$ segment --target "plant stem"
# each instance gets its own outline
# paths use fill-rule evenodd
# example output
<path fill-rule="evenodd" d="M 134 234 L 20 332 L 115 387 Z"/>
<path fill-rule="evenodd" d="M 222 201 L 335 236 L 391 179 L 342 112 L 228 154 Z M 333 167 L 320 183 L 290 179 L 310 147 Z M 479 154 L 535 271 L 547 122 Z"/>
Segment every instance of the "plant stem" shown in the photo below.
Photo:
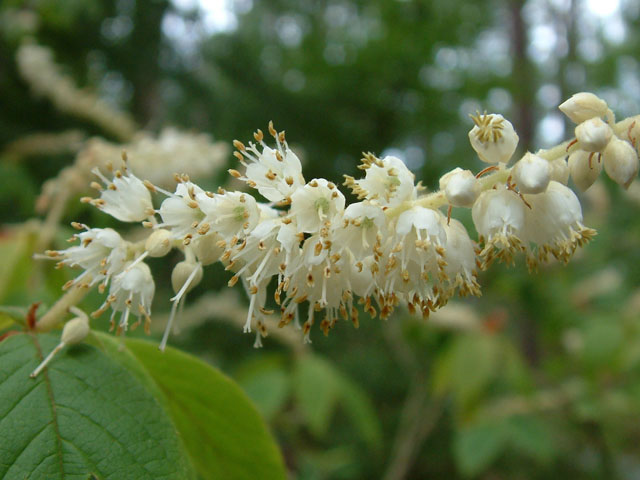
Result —
<path fill-rule="evenodd" d="M 64 315 L 68 312 L 70 308 L 74 306 L 84 298 L 90 289 L 85 286 L 73 286 L 36 322 L 35 331 L 43 333 L 51 330 L 60 323 Z"/>

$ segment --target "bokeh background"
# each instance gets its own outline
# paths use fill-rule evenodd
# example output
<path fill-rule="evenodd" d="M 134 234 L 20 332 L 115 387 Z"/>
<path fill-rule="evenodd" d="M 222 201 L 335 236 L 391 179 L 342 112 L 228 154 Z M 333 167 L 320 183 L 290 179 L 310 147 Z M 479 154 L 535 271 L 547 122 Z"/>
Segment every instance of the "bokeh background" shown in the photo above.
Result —
<path fill-rule="evenodd" d="M 636 0 L 421 1 L 215 0 L 4 0 L 0 9 L 0 304 L 53 303 L 71 274 L 31 260 L 33 252 L 46 246 L 63 248 L 73 219 L 96 227 L 123 226 L 78 201 L 84 191 L 54 192 L 37 200 L 45 182 L 72 165 L 91 140 L 119 145 L 170 126 L 228 144 L 235 138 L 246 140 L 272 119 L 303 159 L 305 178 L 321 176 L 340 183 L 343 174 L 354 175 L 362 151 L 400 156 L 428 188 L 435 188 L 440 175 L 455 167 L 482 169 L 467 141 L 471 113 L 486 110 L 509 117 L 520 135 L 520 152 L 555 145 L 573 134 L 556 106 L 573 93 L 586 90 L 602 96 L 619 118 L 640 113 L 640 3 Z M 295 333 L 272 332 L 260 350 L 251 349 L 254 337 L 240 333 L 246 304 L 241 291 L 226 289 L 227 273 L 219 266 L 209 267 L 200 286 L 191 294 L 172 344 L 208 360 L 239 382 L 265 416 L 281 447 L 292 478 L 309 479 L 431 478 L 536 479 L 640 479 L 640 189 L 637 180 L 626 193 L 603 177 L 581 197 L 587 223 L 600 233 L 568 266 L 553 264 L 531 275 L 521 261 L 513 268 L 498 266 L 480 276 L 484 296 L 452 303 L 427 322 L 399 310 L 388 322 L 362 317 L 359 330 L 341 322 L 326 339 L 318 330 L 308 346 Z M 154 322 L 159 337 L 169 305 L 171 267 L 181 259 L 178 255 L 150 263 L 157 280 Z M 228 153 L 197 182 L 210 189 L 231 184 L 225 170 L 234 164 Z M 19 51 L 39 46 L 59 74 L 42 64 L 21 65 Z M 82 304 L 89 311 L 102 301 L 96 294 Z M 107 319 L 94 321 L 94 328 L 107 330 Z M 468 223 L 468 212 L 453 212 Z"/>

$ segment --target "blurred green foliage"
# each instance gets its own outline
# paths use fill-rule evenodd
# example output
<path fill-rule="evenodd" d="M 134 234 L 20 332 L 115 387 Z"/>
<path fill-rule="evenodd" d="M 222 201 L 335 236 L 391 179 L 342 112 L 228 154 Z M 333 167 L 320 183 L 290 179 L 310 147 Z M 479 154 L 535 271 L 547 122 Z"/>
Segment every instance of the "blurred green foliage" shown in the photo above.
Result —
<path fill-rule="evenodd" d="M 151 131 L 170 124 L 213 134 L 218 140 L 247 139 L 272 119 L 303 158 L 306 178 L 321 176 L 340 182 L 341 174 L 354 174 L 361 151 L 392 152 L 402 157 L 430 189 L 442 173 L 456 166 L 480 170 L 466 140 L 469 113 L 487 108 L 512 118 L 524 149 L 572 136 L 553 111 L 557 103 L 575 91 L 595 90 L 622 116 L 639 113 L 640 7 L 632 0 L 622 0 L 614 16 L 603 20 L 589 12 L 587 2 L 418 0 L 234 2 L 236 25 L 213 33 L 205 28 L 204 13 L 162 0 L 36 1 L 5 1 L 0 7 L 0 211 L 3 227 L 0 237 L 0 303 L 24 306 L 39 300 L 51 306 L 71 273 L 31 263 L 38 225 L 25 223 L 32 215 L 34 199 L 43 182 L 73 161 L 73 154 L 10 156 L 10 144 L 27 134 L 79 129 L 90 135 L 109 136 L 90 123 L 56 110 L 47 99 L 34 96 L 18 72 L 14 53 L 28 35 L 52 49 L 58 62 L 77 83 L 133 115 L 138 124 Z M 599 228 L 599 236 L 567 267 L 554 264 L 531 276 L 520 262 L 516 269 L 499 266 L 481 275 L 483 298 L 465 300 L 476 322 L 463 332 L 398 312 L 388 323 L 362 316 L 359 331 L 340 323 L 328 339 L 315 334 L 311 352 L 268 338 L 264 349 L 255 352 L 237 325 L 228 323 L 229 312 L 214 312 L 188 325 L 172 343 L 222 368 L 245 389 L 275 433 L 292 476 L 300 479 L 411 478 L 463 478 L 592 479 L 637 478 L 640 474 L 640 289 L 638 201 L 604 181 L 583 196 L 587 224 Z M 215 267 L 189 301 L 223 289 L 228 277 Z M 83 219 L 93 226 L 107 226 L 105 217 L 74 205 L 64 221 Z M 166 310 L 171 292 L 159 282 L 154 311 Z M 151 266 L 167 286 L 170 269 L 158 261 Z M 89 311 L 102 301 L 97 294 L 83 301 Z"/>

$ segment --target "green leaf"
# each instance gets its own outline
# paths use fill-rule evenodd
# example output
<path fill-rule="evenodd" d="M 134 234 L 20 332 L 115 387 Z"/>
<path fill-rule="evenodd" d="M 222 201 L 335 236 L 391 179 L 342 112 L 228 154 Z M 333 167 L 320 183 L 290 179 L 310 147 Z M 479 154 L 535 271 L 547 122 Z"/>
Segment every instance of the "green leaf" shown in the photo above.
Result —
<path fill-rule="evenodd" d="M 434 377 L 434 390 L 436 394 L 452 393 L 464 408 L 476 399 L 498 372 L 500 348 L 499 342 L 493 336 L 473 334 L 461 336 L 455 339 L 449 350 L 436 361 Z"/>
<path fill-rule="evenodd" d="M 264 417 L 269 420 L 282 410 L 289 396 L 291 388 L 291 383 L 290 378 L 280 361 L 271 361 L 266 357 L 261 357 L 245 366 L 238 372 L 234 376 L 239 382 L 249 397 L 256 405 Z"/>
<path fill-rule="evenodd" d="M 50 352 L 58 343 L 58 336 L 51 334 L 40 335 L 18 334 L 0 342 L 0 448 L 0 477 L 8 479 L 36 478 L 57 479 L 87 479 L 91 473 L 99 479 L 110 478 L 161 479 L 192 478 L 193 474 L 175 427 L 159 403 L 133 375 L 92 346 L 84 344 L 65 348 L 35 380 L 28 375 L 40 362 L 43 354 Z"/>
<path fill-rule="evenodd" d="M 263 420 L 240 387 L 217 370 L 196 358 L 169 347 L 163 353 L 158 350 L 157 344 L 140 340 L 130 339 L 125 342 L 129 350 L 141 363 L 163 393 L 173 419 L 178 429 L 194 465 L 203 479 L 285 479 L 286 474 L 281 455 Z"/>
<path fill-rule="evenodd" d="M 15 298 L 13 300 L 7 298 L 12 294 L 23 289 L 27 282 L 26 281 L 33 267 L 32 251 L 35 235 L 26 228 L 15 230 L 6 235 L 0 236 L 0 271 L 3 273 L 0 276 L 0 301 L 6 301 L 14 304 Z"/>
<path fill-rule="evenodd" d="M 294 374 L 294 392 L 298 407 L 301 411 L 306 421 L 306 425 L 313 434 L 320 437 L 327 432 L 328 426 L 339 397 L 341 380 L 335 369 L 323 359 L 317 356 L 309 354 L 303 356 L 298 360 Z"/>
<path fill-rule="evenodd" d="M 544 422 L 536 417 L 530 416 L 518 415 L 509 418 L 507 424 L 510 443 L 515 449 L 541 462 L 548 462 L 553 457 L 555 450 L 553 436 Z"/>
<path fill-rule="evenodd" d="M 0 331 L 1 331 L 7 328 L 14 327 L 18 325 L 23 326 L 25 323 L 25 316 L 28 310 L 20 307 L 8 306 L 0 306 Z"/>
<path fill-rule="evenodd" d="M 457 432 L 454 443 L 454 452 L 456 463 L 462 474 L 470 476 L 475 475 L 483 471 L 500 455 L 506 444 L 508 432 L 502 422 L 497 421 L 489 423 L 488 422 L 471 425 L 462 429 Z"/>
<path fill-rule="evenodd" d="M 610 367 L 613 359 L 615 359 L 619 353 L 621 345 L 624 339 L 624 333 L 619 323 L 615 322 L 615 317 L 588 322 L 585 327 L 584 338 L 584 357 L 587 362 L 592 365 L 602 365 Z"/>

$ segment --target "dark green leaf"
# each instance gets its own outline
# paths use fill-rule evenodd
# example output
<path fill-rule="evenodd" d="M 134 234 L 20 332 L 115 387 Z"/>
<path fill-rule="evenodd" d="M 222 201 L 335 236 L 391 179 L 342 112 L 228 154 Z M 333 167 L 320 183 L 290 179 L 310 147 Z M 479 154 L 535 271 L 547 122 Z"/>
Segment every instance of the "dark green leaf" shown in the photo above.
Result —
<path fill-rule="evenodd" d="M 160 404 L 134 376 L 94 347 L 86 344 L 65 348 L 35 380 L 28 375 L 40 362 L 42 355 L 52 350 L 59 340 L 55 334 L 35 335 L 19 334 L 0 341 L 0 432 L 0 477 L 8 479 L 36 478 L 57 479 L 86 479 L 93 475 L 98 478 L 174 479 L 192 478 L 191 468 L 174 426 Z"/>

